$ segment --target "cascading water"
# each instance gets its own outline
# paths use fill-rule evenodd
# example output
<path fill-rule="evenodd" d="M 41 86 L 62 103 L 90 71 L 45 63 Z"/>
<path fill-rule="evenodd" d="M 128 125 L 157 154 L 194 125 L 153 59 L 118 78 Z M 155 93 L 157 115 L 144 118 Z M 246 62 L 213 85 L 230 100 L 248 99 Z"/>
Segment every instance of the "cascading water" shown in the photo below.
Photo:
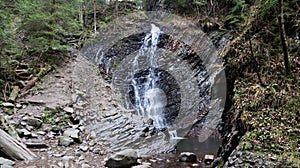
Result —
<path fill-rule="evenodd" d="M 113 151 L 118 151 L 129 147 L 137 150 L 142 154 L 155 154 L 168 151 L 177 143 L 177 150 L 187 151 L 184 149 L 192 146 L 194 150 L 213 153 L 218 150 L 210 147 L 219 145 L 212 140 L 222 113 L 226 88 L 224 74 L 222 70 L 222 63 L 219 59 L 216 49 L 204 33 L 188 21 L 172 15 L 166 15 L 159 13 L 147 13 L 143 15 L 138 14 L 131 18 L 115 22 L 121 25 L 113 24 L 100 32 L 101 36 L 83 48 L 82 53 L 95 62 L 100 67 L 105 79 L 113 84 L 119 100 L 122 100 L 125 109 L 99 110 L 99 115 L 104 116 L 87 127 L 87 130 L 96 132 L 97 140 L 108 143 Z M 149 23 L 153 23 L 149 32 Z M 204 149 L 200 147 L 208 147 L 212 149 Z M 148 118 L 152 119 L 153 123 L 149 122 Z"/>
<path fill-rule="evenodd" d="M 147 62 L 150 66 L 148 74 L 144 80 L 146 81 L 141 84 L 139 83 L 140 77 L 133 78 L 131 83 L 134 89 L 135 101 L 134 105 L 138 112 L 138 114 L 144 117 L 151 118 L 155 127 L 159 129 L 167 128 L 167 122 L 163 114 L 164 108 L 167 104 L 167 99 L 166 95 L 163 90 L 159 88 L 157 84 L 159 80 L 159 74 L 155 73 L 155 69 L 157 68 L 157 60 L 156 54 L 157 46 L 159 42 L 159 37 L 161 33 L 160 29 L 156 25 L 151 24 L 151 32 L 146 35 L 144 39 L 143 44 L 140 49 L 138 53 L 134 59 L 132 70 L 135 74 L 139 68 L 138 61 L 140 57 L 146 57 Z"/>

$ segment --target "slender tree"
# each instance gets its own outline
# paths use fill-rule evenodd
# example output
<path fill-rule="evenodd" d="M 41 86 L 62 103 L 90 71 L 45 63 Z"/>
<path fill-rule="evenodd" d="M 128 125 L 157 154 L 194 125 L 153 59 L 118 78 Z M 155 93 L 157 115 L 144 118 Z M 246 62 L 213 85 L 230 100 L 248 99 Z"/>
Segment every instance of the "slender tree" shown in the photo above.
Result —
<path fill-rule="evenodd" d="M 280 12 L 278 18 L 280 31 L 280 35 L 281 39 L 282 47 L 284 62 L 286 74 L 289 75 L 291 73 L 289 59 L 288 46 L 286 36 L 286 32 L 285 30 L 284 19 L 283 4 L 283 0 L 278 0 L 279 2 L 279 6 Z"/>
<path fill-rule="evenodd" d="M 94 36 L 96 36 L 97 32 L 97 15 L 96 4 L 96 0 L 94 0 L 93 4 L 93 8 L 94 20 Z"/>

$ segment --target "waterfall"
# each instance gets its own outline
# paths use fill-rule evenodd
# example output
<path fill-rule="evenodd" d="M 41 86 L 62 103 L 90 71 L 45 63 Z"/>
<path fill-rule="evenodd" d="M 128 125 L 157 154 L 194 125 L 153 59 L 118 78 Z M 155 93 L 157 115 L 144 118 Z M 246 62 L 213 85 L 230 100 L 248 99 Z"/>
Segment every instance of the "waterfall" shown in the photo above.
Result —
<path fill-rule="evenodd" d="M 132 70 L 134 74 L 139 73 L 136 71 L 140 68 L 139 65 L 139 58 L 146 57 L 147 64 L 151 66 L 147 71 L 147 76 L 145 77 L 138 76 L 133 78 L 131 83 L 134 89 L 135 101 L 134 105 L 137 110 L 139 115 L 147 118 L 151 118 L 155 127 L 159 129 L 167 128 L 167 121 L 163 114 L 165 106 L 167 105 L 167 97 L 165 93 L 157 84 L 159 80 L 159 74 L 156 73 L 155 69 L 158 67 L 157 62 L 157 56 L 156 52 L 159 41 L 159 37 L 162 32 L 157 26 L 151 24 L 151 32 L 147 34 L 144 39 L 143 44 L 140 48 L 138 53 L 134 59 Z M 142 80 L 145 82 L 138 82 Z"/>

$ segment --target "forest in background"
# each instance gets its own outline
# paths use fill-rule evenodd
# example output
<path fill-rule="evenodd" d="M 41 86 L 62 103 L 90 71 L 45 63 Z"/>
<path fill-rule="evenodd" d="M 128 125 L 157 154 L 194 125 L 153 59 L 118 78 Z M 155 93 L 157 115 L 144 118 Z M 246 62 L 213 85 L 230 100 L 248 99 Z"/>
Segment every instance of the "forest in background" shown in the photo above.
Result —
<path fill-rule="evenodd" d="M 69 59 L 74 49 L 80 49 L 87 39 L 94 37 L 107 23 L 117 17 L 139 10 L 164 10 L 190 19 L 205 32 L 209 34 L 216 32 L 220 34 L 232 33 L 231 45 L 221 54 L 223 58 L 229 85 L 228 92 L 228 100 L 233 105 L 227 109 L 232 120 L 242 121 L 247 131 L 237 146 L 237 150 L 250 151 L 255 153 L 272 154 L 280 161 L 289 163 L 294 166 L 299 166 L 300 150 L 299 134 L 300 130 L 300 98 L 299 94 L 300 50 L 299 23 L 300 25 L 300 0 L 226 0 L 222 1 L 214 0 L 146 0 L 128 1 L 76 0 L 72 1 L 62 0 L 39 1 L 35 0 L 0 0 L 0 7 L 0 102 L 13 101 L 17 96 L 21 97 L 28 94 L 28 90 L 35 85 L 37 81 L 41 81 L 47 73 L 55 70 L 62 60 Z"/>

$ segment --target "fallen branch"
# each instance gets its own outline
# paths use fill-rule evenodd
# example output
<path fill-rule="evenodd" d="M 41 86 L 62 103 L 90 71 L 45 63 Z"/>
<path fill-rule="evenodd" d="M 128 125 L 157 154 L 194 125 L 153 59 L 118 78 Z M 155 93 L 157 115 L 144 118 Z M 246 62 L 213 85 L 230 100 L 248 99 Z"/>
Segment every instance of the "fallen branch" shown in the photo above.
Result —
<path fill-rule="evenodd" d="M 0 148 L 1 152 L 2 152 L 11 158 L 15 160 L 32 160 L 37 156 L 29 150 L 23 143 L 17 141 L 4 131 L 1 128 L 0 130 Z"/>
<path fill-rule="evenodd" d="M 20 94 L 21 92 L 20 96 L 25 95 L 23 94 L 27 92 L 26 91 L 30 89 L 34 86 L 35 86 L 36 82 L 41 78 L 51 71 L 52 69 L 53 68 L 49 65 L 44 66 L 46 67 L 41 68 L 40 72 L 28 82 L 26 86 L 20 90 Z"/>

